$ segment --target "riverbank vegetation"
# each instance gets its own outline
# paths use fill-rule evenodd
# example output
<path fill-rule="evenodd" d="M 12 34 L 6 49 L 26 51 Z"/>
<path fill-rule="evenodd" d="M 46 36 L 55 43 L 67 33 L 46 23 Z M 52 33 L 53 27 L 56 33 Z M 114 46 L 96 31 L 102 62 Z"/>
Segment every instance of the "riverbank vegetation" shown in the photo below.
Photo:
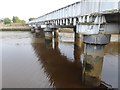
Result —
<path fill-rule="evenodd" d="M 17 23 L 25 23 L 25 20 L 21 20 L 19 17 L 15 16 L 14 15 L 12 19 L 11 19 L 7 17 L 3 19 L 3 24 L 8 25 L 6 24 Z"/>
<path fill-rule="evenodd" d="M 26 31 L 30 30 L 31 27 L 30 27 L 24 23 L 17 23 L 5 24 L 1 23 L 0 26 L 0 31 Z"/>
<path fill-rule="evenodd" d="M 31 29 L 29 28 L 32 28 L 27 25 L 25 20 L 21 20 L 19 17 L 15 16 L 14 15 L 12 19 L 5 17 L 7 18 L 3 18 L 3 19 L 0 23 L 0 31 L 27 31 Z M 36 18 L 29 18 L 29 21 L 34 19 Z"/>

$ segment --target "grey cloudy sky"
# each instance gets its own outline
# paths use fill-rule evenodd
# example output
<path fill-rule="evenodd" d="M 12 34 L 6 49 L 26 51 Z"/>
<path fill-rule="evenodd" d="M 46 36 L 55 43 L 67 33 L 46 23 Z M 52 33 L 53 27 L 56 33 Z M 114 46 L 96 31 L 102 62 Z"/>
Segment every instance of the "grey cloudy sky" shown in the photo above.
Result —
<path fill-rule="evenodd" d="M 0 0 L 0 18 L 2 18 L 7 17 L 12 18 L 12 16 L 17 16 L 21 19 L 28 20 L 29 17 L 38 17 L 42 15 L 52 11 L 60 8 L 67 5 L 71 4 L 75 2 L 79 1 L 81 0 Z"/>

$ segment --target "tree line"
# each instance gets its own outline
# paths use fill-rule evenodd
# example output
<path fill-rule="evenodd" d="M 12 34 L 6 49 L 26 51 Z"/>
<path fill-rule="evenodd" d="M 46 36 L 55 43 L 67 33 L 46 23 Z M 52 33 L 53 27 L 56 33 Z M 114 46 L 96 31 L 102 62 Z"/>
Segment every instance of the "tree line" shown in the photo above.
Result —
<path fill-rule="evenodd" d="M 9 18 L 4 18 L 3 21 L 4 25 L 5 24 L 18 23 L 25 23 L 25 20 L 21 20 L 19 17 L 15 16 L 13 16 L 12 20 Z M 36 19 L 34 18 L 29 18 L 29 21 Z"/>

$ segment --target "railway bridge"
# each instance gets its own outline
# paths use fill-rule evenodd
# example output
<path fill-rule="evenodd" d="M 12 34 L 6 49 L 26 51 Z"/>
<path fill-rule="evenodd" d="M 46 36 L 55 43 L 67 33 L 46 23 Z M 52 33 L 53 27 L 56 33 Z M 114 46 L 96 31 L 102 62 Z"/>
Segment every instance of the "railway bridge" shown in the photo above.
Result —
<path fill-rule="evenodd" d="M 77 2 L 59 9 L 51 12 L 39 17 L 32 21 L 28 22 L 29 25 L 33 27 L 33 29 L 39 30 L 43 27 L 45 32 L 50 32 L 58 30 L 56 29 L 59 28 L 74 28 L 75 33 L 82 34 L 83 36 L 83 41 L 86 43 L 101 44 L 105 44 L 109 43 L 110 39 L 110 34 L 115 34 L 120 32 L 120 1 L 118 0 L 113 1 L 105 0 L 107 1 L 101 0 L 82 0 L 79 2 Z M 46 36 L 47 38 L 47 34 L 45 34 Z"/>
<path fill-rule="evenodd" d="M 120 0 L 97 0 L 82 0 L 80 1 L 67 6 L 61 8 L 57 10 L 51 12 L 39 17 L 34 20 L 28 22 L 28 25 L 32 27 L 31 31 L 35 31 L 36 33 L 40 33 L 40 31 L 44 30 L 45 39 L 50 41 L 53 36 L 56 38 L 58 37 L 58 28 L 73 28 L 75 35 L 75 43 L 78 47 L 82 46 L 80 45 L 81 39 L 83 43 L 84 41 L 84 50 L 85 56 L 84 61 L 85 61 L 84 65 L 92 65 L 93 68 L 101 68 L 102 66 L 102 64 L 97 64 L 97 66 L 93 64 L 93 62 L 94 61 L 97 61 L 98 63 L 102 63 L 102 59 L 104 52 L 104 46 L 109 43 L 111 38 L 111 34 L 119 34 L 120 32 Z M 100 75 L 101 69 L 95 69 L 93 70 L 99 73 L 99 75 Z M 101 77 L 96 75 L 98 74 L 93 73 L 92 74 L 92 75 L 100 78 Z M 89 76 L 91 72 L 90 72 L 85 73 Z M 87 70 L 87 68 L 83 70 L 83 71 Z M 91 61 L 89 60 L 93 60 L 93 61 Z M 54 32 L 54 34 L 53 33 L 51 32 Z M 81 38 L 82 36 L 82 40 Z"/>

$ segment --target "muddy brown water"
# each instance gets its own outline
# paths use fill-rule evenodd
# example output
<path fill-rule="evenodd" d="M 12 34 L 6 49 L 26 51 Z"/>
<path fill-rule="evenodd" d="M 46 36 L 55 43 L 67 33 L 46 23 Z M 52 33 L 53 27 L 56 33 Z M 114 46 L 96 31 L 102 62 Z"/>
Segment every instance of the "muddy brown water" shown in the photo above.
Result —
<path fill-rule="evenodd" d="M 2 88 L 54 88 L 80 88 L 87 87 L 82 82 L 82 71 L 83 50 L 83 46 L 80 52 L 76 49 L 73 43 L 69 43 L 61 42 L 60 41 L 52 43 L 49 41 L 45 41 L 44 38 L 38 37 L 40 38 L 35 37 L 35 35 L 28 32 L 13 31 L 9 32 L 9 31 L 0 32 L 1 35 L 0 38 L 2 41 L 1 45 L 0 43 L 0 48 L 2 51 Z M 102 75 L 101 81 L 112 86 L 113 88 L 117 88 L 118 86 L 118 42 L 111 42 L 111 43 L 105 46 L 105 51 L 103 59 Z M 74 53 L 76 52 L 77 54 Z"/>

